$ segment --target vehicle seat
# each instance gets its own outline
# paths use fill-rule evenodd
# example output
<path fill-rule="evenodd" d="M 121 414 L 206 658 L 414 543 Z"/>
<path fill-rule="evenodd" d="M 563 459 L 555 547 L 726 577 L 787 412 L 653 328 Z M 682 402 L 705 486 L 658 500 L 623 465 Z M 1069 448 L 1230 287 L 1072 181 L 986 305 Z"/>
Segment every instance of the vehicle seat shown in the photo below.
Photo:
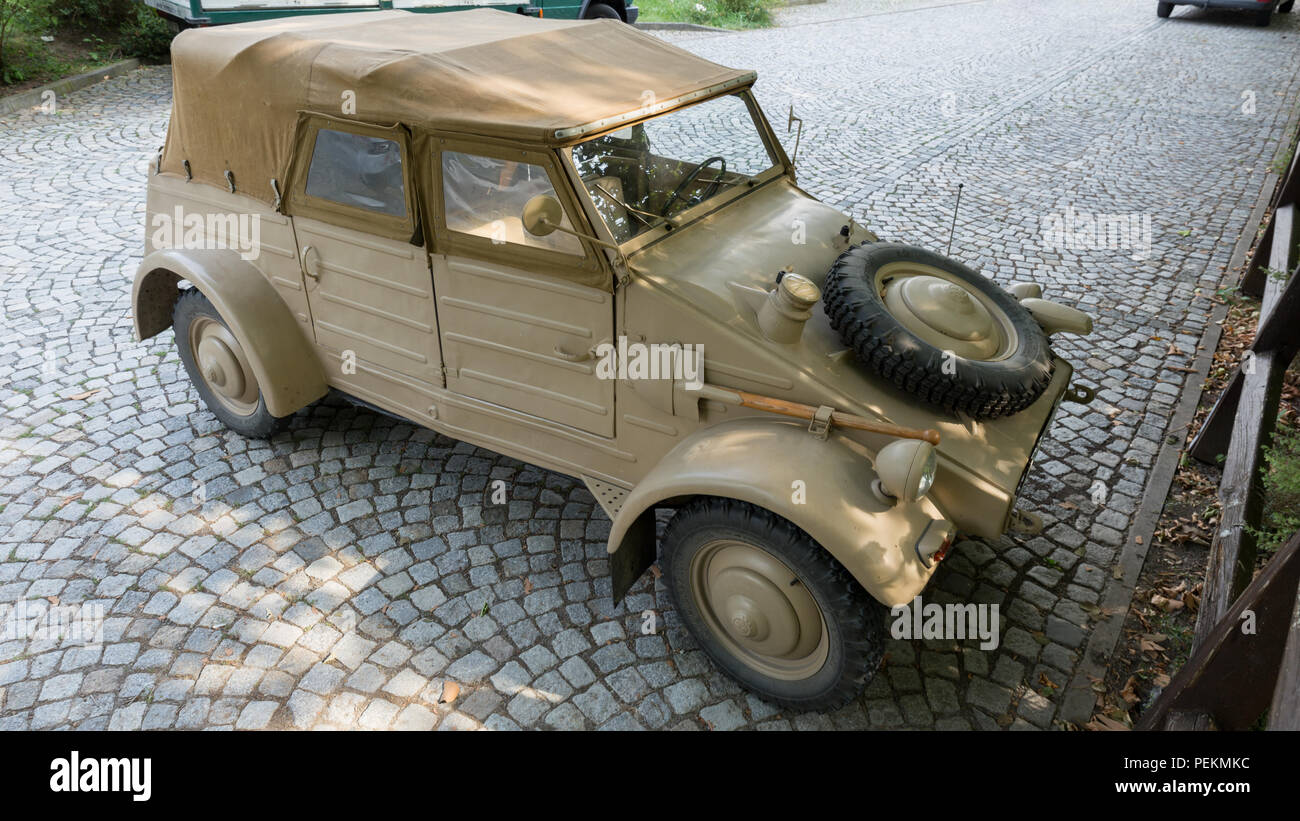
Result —
<path fill-rule="evenodd" d="M 601 196 L 598 186 L 608 192 L 619 200 L 626 201 L 622 180 L 614 176 L 605 176 L 590 180 L 588 188 L 601 214 L 614 237 L 616 242 L 621 243 L 630 238 L 632 227 L 627 209 L 617 202 L 610 201 L 608 197 Z"/>

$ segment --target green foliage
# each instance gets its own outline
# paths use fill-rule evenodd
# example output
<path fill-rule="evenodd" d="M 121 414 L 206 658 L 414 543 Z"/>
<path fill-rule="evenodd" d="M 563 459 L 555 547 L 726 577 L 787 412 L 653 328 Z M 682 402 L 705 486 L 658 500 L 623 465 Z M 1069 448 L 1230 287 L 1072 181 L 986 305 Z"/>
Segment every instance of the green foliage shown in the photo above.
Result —
<path fill-rule="evenodd" d="M 18 58 L 20 49 L 25 53 L 18 41 L 22 39 L 21 30 L 34 13 L 38 0 L 0 0 L 0 81 L 7 83 L 20 81 L 25 78 L 17 75 L 22 73 L 22 60 Z"/>
<path fill-rule="evenodd" d="M 1261 528 L 1256 532 L 1261 550 L 1272 551 L 1284 544 L 1300 527 L 1300 428 L 1279 426 L 1271 445 L 1264 453 L 1268 469 L 1264 476 L 1265 508 Z"/>
<path fill-rule="evenodd" d="M 68 26 L 83 30 L 98 29 L 110 30 L 133 18 L 138 5 L 143 5 L 133 0 L 46 0 L 49 11 L 60 27 Z"/>
<path fill-rule="evenodd" d="M 167 23 L 150 8 L 142 4 L 137 4 L 134 18 L 122 26 L 120 38 L 120 47 L 123 54 L 152 62 L 161 62 L 168 57 L 173 34 Z"/>
<path fill-rule="evenodd" d="M 685 22 L 722 28 L 741 29 L 768 27 L 774 24 L 770 11 L 779 4 L 779 0 L 638 0 L 637 4 L 641 11 L 639 19 L 647 21 L 672 22 Z"/>
<path fill-rule="evenodd" d="M 0 0 L 0 86 L 32 81 L 40 82 L 84 71 L 129 55 L 150 63 L 165 61 L 169 55 L 172 32 L 170 26 L 150 8 L 137 0 Z M 45 34 L 57 37 L 55 50 L 42 39 Z M 80 46 L 72 49 L 72 60 L 68 59 L 70 43 Z"/>

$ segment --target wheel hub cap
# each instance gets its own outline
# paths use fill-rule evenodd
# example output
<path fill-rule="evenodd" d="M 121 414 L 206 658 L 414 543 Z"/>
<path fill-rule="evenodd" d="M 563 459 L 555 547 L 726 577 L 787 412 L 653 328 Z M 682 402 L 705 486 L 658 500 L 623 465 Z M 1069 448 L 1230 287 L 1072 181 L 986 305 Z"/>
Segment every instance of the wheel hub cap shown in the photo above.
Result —
<path fill-rule="evenodd" d="M 189 332 L 190 346 L 194 356 L 197 375 L 220 403 L 236 414 L 245 416 L 256 412 L 260 399 L 258 385 L 242 348 L 231 332 L 222 324 L 209 317 L 199 317 L 191 324 Z"/>
<path fill-rule="evenodd" d="M 888 281 L 884 289 L 884 301 L 891 314 L 906 328 L 918 337 L 936 347 L 968 359 L 989 360 L 995 358 L 1004 346 L 1002 325 L 983 302 L 962 285 L 937 276 L 921 274 L 909 276 L 898 276 Z"/>
<path fill-rule="evenodd" d="M 719 541 L 702 548 L 692 564 L 692 581 L 697 603 L 714 633 L 747 665 L 774 677 L 789 679 L 805 678 L 815 673 L 825 662 L 827 645 L 824 622 L 820 609 L 810 592 L 781 560 L 761 548 L 739 541 Z"/>
<path fill-rule="evenodd" d="M 241 397 L 245 390 L 246 384 L 241 367 L 235 355 L 223 341 L 213 336 L 207 336 L 201 341 L 198 353 L 199 363 L 206 380 L 215 391 L 231 399 Z"/>

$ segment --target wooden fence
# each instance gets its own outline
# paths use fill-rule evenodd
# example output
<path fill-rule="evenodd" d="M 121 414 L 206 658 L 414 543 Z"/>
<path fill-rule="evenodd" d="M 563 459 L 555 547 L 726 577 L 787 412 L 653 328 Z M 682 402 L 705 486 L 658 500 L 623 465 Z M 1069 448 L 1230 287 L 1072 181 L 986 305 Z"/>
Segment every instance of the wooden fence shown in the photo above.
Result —
<path fill-rule="evenodd" d="M 1268 709 L 1268 729 L 1300 729 L 1300 535 L 1294 536 L 1253 580 L 1258 544 L 1252 532 L 1262 519 L 1264 452 L 1275 428 L 1284 374 L 1300 350 L 1300 271 L 1296 250 L 1300 181 L 1294 157 L 1242 280 L 1241 291 L 1262 300 L 1256 338 L 1188 450 L 1192 457 L 1210 464 L 1222 459 L 1221 520 L 1211 547 L 1191 657 L 1140 720 L 1137 729 L 1247 729 Z"/>

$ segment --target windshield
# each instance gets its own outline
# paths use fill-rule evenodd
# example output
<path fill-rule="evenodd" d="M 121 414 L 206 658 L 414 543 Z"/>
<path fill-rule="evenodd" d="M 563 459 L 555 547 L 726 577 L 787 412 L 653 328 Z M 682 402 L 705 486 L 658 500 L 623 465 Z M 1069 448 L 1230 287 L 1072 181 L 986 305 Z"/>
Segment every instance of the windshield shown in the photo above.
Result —
<path fill-rule="evenodd" d="M 752 181 L 775 164 L 745 101 L 737 95 L 712 99 L 580 144 L 570 149 L 580 177 L 616 241 L 621 244 L 661 224 L 697 204 Z"/>

